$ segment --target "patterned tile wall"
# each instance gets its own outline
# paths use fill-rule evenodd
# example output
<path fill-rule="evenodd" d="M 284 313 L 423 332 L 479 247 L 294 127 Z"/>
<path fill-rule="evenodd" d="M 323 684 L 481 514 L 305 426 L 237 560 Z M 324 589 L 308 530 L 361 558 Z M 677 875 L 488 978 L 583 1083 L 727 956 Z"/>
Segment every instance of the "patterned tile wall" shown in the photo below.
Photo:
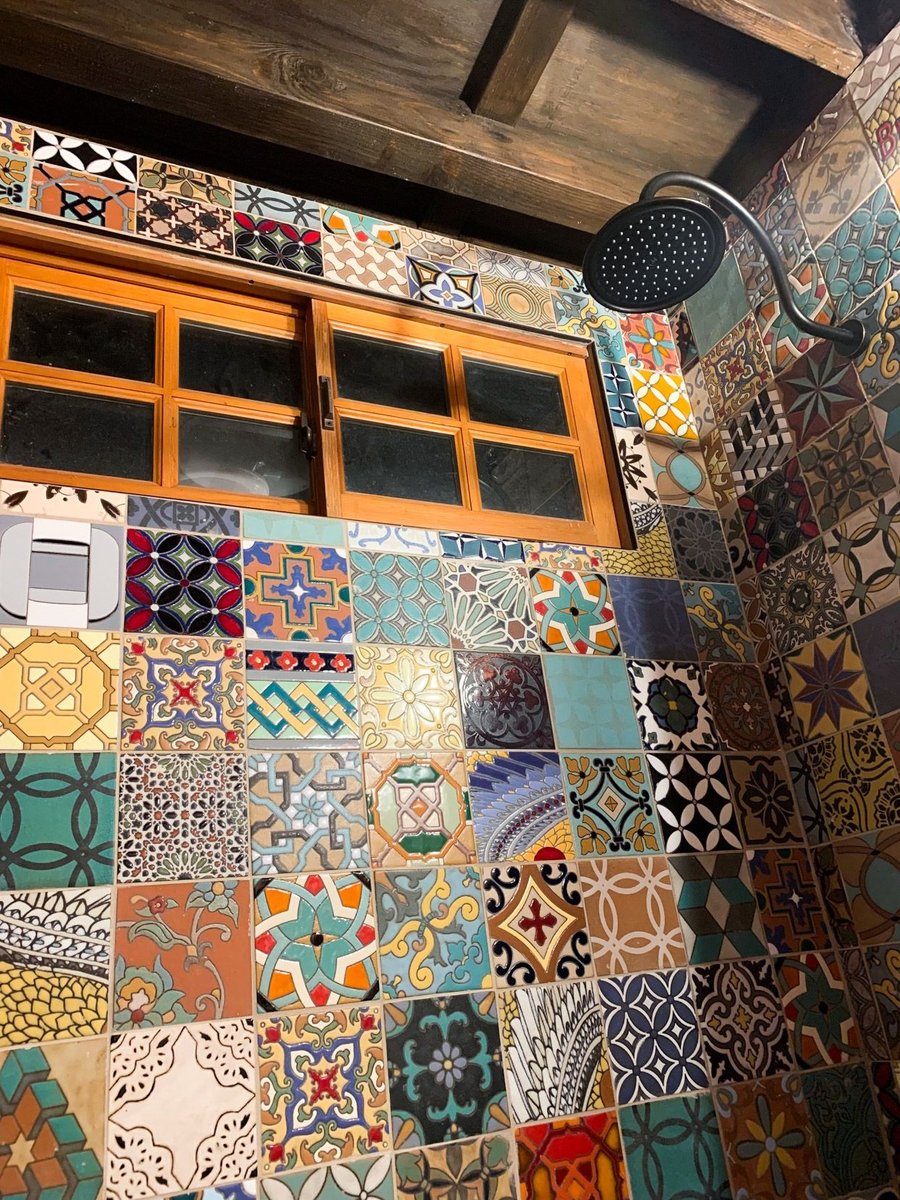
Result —
<path fill-rule="evenodd" d="M 866 355 L 849 365 L 784 322 L 753 246 L 739 242 L 708 289 L 668 316 L 616 318 L 589 299 L 578 274 L 165 162 L 0 119 L 0 203 L 13 209 L 595 340 L 639 546 L 633 551 L 534 543 L 0 482 L 0 543 L 15 525 L 13 573 L 25 575 L 34 524 L 58 518 L 106 547 L 90 610 L 0 611 L 0 1194 L 138 1200 L 169 1196 L 287 1200 L 626 1200 L 872 1200 L 886 1192 L 900 1165 L 900 539 L 899 177 L 895 126 L 900 40 L 886 42 L 753 195 L 753 207 L 780 242 L 811 313 L 860 312 L 873 333 Z M 288 575 L 306 584 L 289 603 L 277 582 Z"/>

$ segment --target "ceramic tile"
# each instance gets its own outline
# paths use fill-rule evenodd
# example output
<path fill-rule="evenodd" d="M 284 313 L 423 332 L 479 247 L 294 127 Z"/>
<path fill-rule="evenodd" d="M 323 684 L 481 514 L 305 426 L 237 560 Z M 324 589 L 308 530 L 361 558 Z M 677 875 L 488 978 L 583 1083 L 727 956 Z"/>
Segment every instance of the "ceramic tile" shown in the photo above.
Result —
<path fill-rule="evenodd" d="M 249 1180 L 238 1190 L 227 1185 L 222 1190 L 222 1200 L 246 1200 L 255 1200 L 311 1200 L 358 1200 L 362 1197 L 372 1200 L 396 1200 L 391 1170 L 391 1155 L 381 1154 L 373 1159 L 334 1163 L 272 1178 Z M 219 1192 L 209 1190 L 191 1200 L 219 1200 Z"/>
<path fill-rule="evenodd" d="M 859 939 L 855 929 L 848 904 L 847 894 L 841 877 L 833 844 L 816 845 L 811 852 L 822 899 L 835 944 L 840 947 L 852 946 L 858 943 Z"/>
<path fill-rule="evenodd" d="M 546 988 L 518 988 L 502 994 L 499 999 L 499 1017 L 509 1095 L 510 1116 L 515 1123 L 523 1123 L 541 1118 L 566 1116 L 595 1111 L 612 1106 L 613 1096 L 603 1026 L 603 1012 L 596 983 L 588 981 L 577 982 Z"/>
<path fill-rule="evenodd" d="M 762 1200 L 784 1200 L 791 1196 L 820 1197 L 824 1194 L 819 1157 L 810 1127 L 809 1116 L 798 1073 L 774 1078 L 715 1088 L 714 1099 L 734 1196 L 752 1196 Z"/>
<path fill-rule="evenodd" d="M 407 254 L 417 258 L 437 259 L 455 266 L 476 268 L 478 259 L 476 247 L 470 243 L 425 229 L 400 226 L 401 245 Z"/>
<path fill-rule="evenodd" d="M 804 1074 L 801 1078 L 810 1117 L 810 1122 L 820 1159 L 826 1194 L 833 1197 L 887 1182 L 889 1174 L 877 1118 L 864 1068 L 858 1064 Z"/>
<path fill-rule="evenodd" d="M 607 857 L 580 862 L 581 884 L 590 937 L 590 946 L 596 974 L 602 976 L 683 966 L 687 960 L 684 940 L 678 919 L 671 879 L 665 858 L 642 856 Z"/>
<path fill-rule="evenodd" d="M 245 741 L 245 705 L 243 670 L 239 644 L 222 638 L 147 635 L 125 641 L 122 668 L 122 745 L 133 750 L 204 750 L 239 749 Z"/>
<path fill-rule="evenodd" d="M 772 633 L 764 600 L 759 585 L 759 576 L 752 575 L 739 581 L 738 588 L 746 625 L 746 631 L 749 635 L 751 647 L 755 646 L 755 654 L 751 653 L 746 656 L 751 662 L 754 656 L 758 662 L 766 662 L 775 652 Z"/>
<path fill-rule="evenodd" d="M 740 584 L 747 579 L 753 579 L 755 575 L 755 559 L 749 547 L 743 519 L 743 512 L 735 502 L 725 506 L 720 515 L 724 537 L 728 551 L 730 564 L 736 581 Z"/>
<path fill-rule="evenodd" d="M 483 873 L 484 899 L 494 975 L 498 985 L 506 987 L 532 983 L 547 983 L 562 979 L 582 978 L 593 974 L 589 950 L 589 941 L 577 872 L 572 863 L 552 862 L 486 868 Z"/>
<path fill-rule="evenodd" d="M 75 633 L 13 627 L 0 628 L 0 750 L 68 750 L 91 751 L 111 749 L 117 744 L 118 724 L 120 640 L 113 634 L 90 631 Z"/>
<path fill-rule="evenodd" d="M 604 746 L 622 748 L 637 748 L 641 743 L 634 715 L 624 661 L 619 658 L 552 655 L 544 659 L 544 666 L 558 744 L 570 749 L 591 749 L 599 742 Z"/>
<path fill-rule="evenodd" d="M 250 944 L 250 881 L 220 879 L 197 882 L 161 883 L 150 889 L 143 885 L 119 887 L 114 934 L 113 1026 L 120 1031 L 241 1016 L 253 1010 L 253 996 L 249 968 Z"/>
<path fill-rule="evenodd" d="M 806 740 L 801 729 L 800 722 L 795 711 L 792 696 L 788 686 L 786 661 L 776 657 L 768 661 L 763 669 L 763 677 L 771 711 L 779 737 L 786 746 L 794 746 Z"/>
<path fill-rule="evenodd" d="M 808 444 L 799 456 L 810 495 L 822 528 L 827 529 L 878 497 L 894 488 L 895 483 L 868 408 L 862 407 L 848 418 Z"/>
<path fill-rule="evenodd" d="M 699 666 L 694 663 L 686 663 L 628 660 L 627 667 L 630 685 L 644 746 L 652 750 L 698 751 L 718 749 L 718 742 Z"/>
<path fill-rule="evenodd" d="M 547 695 L 540 657 L 536 655 L 473 651 L 459 653 L 455 656 L 463 718 L 466 746 L 471 749 L 552 748 L 553 739 Z"/>
<path fill-rule="evenodd" d="M 489 317 L 536 329 L 556 330 L 556 322 L 549 288 L 545 285 L 535 285 L 486 273 L 482 270 L 480 280 L 485 314 Z M 621 344 L 617 326 L 607 331 L 603 343 L 603 351 L 614 352 Z M 595 331 L 595 339 L 599 341 L 602 331 Z"/>
<path fill-rule="evenodd" d="M 444 994 L 490 987 L 491 977 L 479 874 L 472 866 L 382 871 L 375 872 L 375 896 L 382 995 L 386 998 L 409 997 L 431 993 Z"/>
<path fill-rule="evenodd" d="M 626 1157 L 633 1187 L 649 1200 L 665 1200 L 669 1194 L 668 1181 L 677 1179 L 691 1195 L 707 1197 L 711 1200 L 726 1200 L 730 1195 L 725 1160 L 712 1103 L 708 1092 L 695 1096 L 669 1099 L 652 1104 L 635 1105 L 623 1110 L 620 1117 Z"/>
<path fill-rule="evenodd" d="M 786 311 L 777 292 L 763 301 L 756 310 L 756 318 L 771 367 L 776 376 L 817 343 L 810 334 L 800 331 Z M 813 257 L 796 266 L 789 274 L 789 285 L 793 298 L 803 313 L 811 319 L 825 325 L 831 324 L 833 309 L 819 266 Z"/>
<path fill-rule="evenodd" d="M 26 155 L 30 153 L 33 144 L 34 132 L 32 127 L 24 123 L 7 118 L 0 117 L 0 149 L 7 150 Z"/>
<path fill-rule="evenodd" d="M 416 645 L 450 645 L 440 562 L 436 558 L 386 553 L 371 553 L 361 550 L 351 550 L 349 558 L 352 587 L 352 603 L 356 637 L 361 641 Z"/>
<path fill-rule="evenodd" d="M 55 218 L 129 235 L 141 230 L 141 219 L 142 199 L 131 184 L 68 168 L 33 163 L 30 172 L 29 210 L 41 216 Z"/>
<path fill-rule="evenodd" d="M 900 456 L 900 385 L 895 385 L 875 397 L 872 404 L 872 416 L 885 449 L 887 459 L 895 478 L 900 474 L 898 467 L 898 456 Z"/>
<path fill-rule="evenodd" d="M 628 369 L 624 364 L 602 361 L 600 365 L 602 383 L 613 425 L 620 428 L 641 428 L 641 421 L 638 413 L 633 384 Z"/>
<path fill-rule="evenodd" d="M 356 522 L 347 523 L 347 537 L 349 546 L 353 550 L 407 554 L 439 555 L 441 551 L 439 536 L 436 531 L 381 523 Z"/>
<path fill-rule="evenodd" d="M 107 1033 L 111 916 L 111 891 L 107 887 L 0 893 L 0 992 L 6 997 L 0 1015 L 0 1046 L 86 1037 Z"/>
<path fill-rule="evenodd" d="M 900 797 L 900 781 L 885 738 L 878 723 L 861 725 L 821 739 L 807 749 L 807 754 L 824 820 L 833 837 L 883 828 L 895 823 Z"/>
<path fill-rule="evenodd" d="M 669 323 L 664 314 L 623 314 L 619 317 L 625 349 L 624 358 L 628 365 L 644 369 L 674 374 L 680 373 L 682 366 Z"/>
<path fill-rule="evenodd" d="M 657 488 L 648 448 L 648 439 L 641 428 L 623 428 L 617 430 L 614 436 L 614 442 L 616 457 L 621 473 L 627 501 L 632 504 L 658 503 Z"/>
<path fill-rule="evenodd" d="M 715 510 L 716 506 L 702 448 L 694 441 L 676 441 L 648 435 L 647 448 L 654 475 L 656 495 L 650 496 L 650 500 L 658 498 L 661 503 L 697 509 Z"/>
<path fill-rule="evenodd" d="M 55 484 L 26 484 L 19 480 L 0 480 L 0 513 L 36 517 L 72 517 L 79 521 L 89 521 L 96 524 L 122 524 L 125 520 L 127 498 L 116 492 L 98 492 L 86 487 L 61 487 Z"/>
<path fill-rule="evenodd" d="M 829 946 L 829 934 L 819 900 L 813 871 L 805 848 L 798 846 L 756 849 L 747 852 L 750 873 L 770 953 L 777 954 L 819 949 Z"/>
<path fill-rule="evenodd" d="M 669 319 L 682 373 L 687 371 L 699 363 L 699 352 L 696 338 L 690 317 L 685 302 L 669 312 Z"/>
<path fill-rule="evenodd" d="M 475 843 L 465 771 L 461 753 L 416 754 L 401 751 L 368 753 L 363 758 L 372 863 L 377 866 L 402 867 L 430 863 L 461 864 L 475 861 Z"/>
<path fill-rule="evenodd" d="M 345 543 L 347 525 L 343 521 L 328 517 L 269 512 L 245 508 L 242 512 L 242 527 L 245 538 L 270 541 L 285 542 L 298 545 L 342 548 Z"/>
<path fill-rule="evenodd" d="M 504 752 L 488 750 L 470 752 L 467 758 L 472 810 L 479 860 L 485 863 L 574 858 L 575 846 L 566 803 L 559 756 L 554 753 L 530 752 Z"/>
<path fill-rule="evenodd" d="M 520 563 L 524 561 L 523 543 L 516 538 L 494 537 L 445 532 L 438 534 L 442 556 L 446 559 L 474 559 L 502 563 Z"/>
<path fill-rule="evenodd" d="M 757 752 L 749 755 L 728 755 L 725 760 L 735 806 L 740 822 L 744 843 L 748 846 L 802 841 L 803 827 L 796 803 L 788 767 L 780 756 L 773 754 L 761 754 Z"/>
<path fill-rule="evenodd" d="M 190 167 L 141 156 L 138 181 L 141 187 L 178 198 L 222 206 L 230 208 L 234 201 L 232 180 Z"/>
<path fill-rule="evenodd" d="M 888 1147 L 889 1161 L 895 1173 L 900 1160 L 900 1084 L 897 1079 L 897 1071 L 895 1066 L 888 1062 L 871 1063 L 870 1071 L 876 1103 Z"/>
<path fill-rule="evenodd" d="M 895 381 L 900 363 L 900 353 L 898 349 L 897 334 L 900 329 L 900 293 L 896 281 L 891 280 L 871 297 L 854 313 L 854 318 L 863 324 L 868 340 L 863 354 L 857 358 L 856 365 L 865 394 L 873 399 L 890 388 Z"/>
<path fill-rule="evenodd" d="M 121 594 L 122 530 L 84 521 L 61 521 L 55 518 L 0 516 L 0 620 L 5 624 L 91 629 L 122 629 Z"/>
<path fill-rule="evenodd" d="M 623 649 L 628 655 L 645 657 L 686 659 L 694 656 L 694 642 L 681 588 L 675 580 L 620 576 L 610 577 L 609 583 Z"/>
<path fill-rule="evenodd" d="M 897 946 L 885 945 L 866 948 L 865 962 L 886 1045 L 885 1050 L 879 1057 L 897 1059 L 897 1049 L 900 1044 L 900 994 L 897 986 L 900 979 L 900 950 Z M 846 977 L 848 973 L 845 965 L 844 972 Z"/>
<path fill-rule="evenodd" d="M 269 217 L 255 217 L 237 210 L 234 214 L 234 251 L 237 258 L 247 260 L 254 264 L 286 271 L 321 277 L 324 273 L 320 229 L 298 226 Z"/>
<path fill-rule="evenodd" d="M 407 1151 L 397 1154 L 395 1161 L 398 1200 L 434 1200 L 438 1197 L 462 1197 L 471 1192 L 476 1192 L 480 1200 L 516 1200 L 515 1180 L 510 1142 L 507 1137 L 497 1134 L 489 1137 Z M 367 1184 L 366 1195 L 381 1200 Z M 333 1200 L 329 1195 L 322 1200 Z"/>
<path fill-rule="evenodd" d="M 615 754 L 596 751 L 589 754 L 562 754 L 562 761 L 568 805 L 577 856 L 584 858 L 657 852 L 662 849 L 661 824 L 654 804 L 652 783 L 644 756 L 639 754 Z"/>
<path fill-rule="evenodd" d="M 142 187 L 138 190 L 136 208 L 136 234 L 152 241 L 176 245 L 182 249 L 189 249 L 231 257 L 234 251 L 234 240 L 231 209 L 176 196 L 163 191 L 148 190 Z"/>
<path fill-rule="evenodd" d="M 240 514 L 239 509 L 183 500 L 171 500 L 150 496 L 129 496 L 127 502 L 127 520 L 130 527 L 170 530 L 218 536 L 237 537 L 240 532 Z"/>
<path fill-rule="evenodd" d="M 797 179 L 806 166 L 810 164 L 854 114 L 854 110 L 849 87 L 845 87 L 832 98 L 821 112 L 810 124 L 784 156 L 784 162 L 788 175 L 792 181 Z"/>
<path fill-rule="evenodd" d="M 700 1036 L 687 970 L 682 968 L 672 971 L 640 974 L 622 978 L 602 978 L 598 983 L 604 1008 L 610 1060 L 618 1105 L 707 1088 L 708 1078 L 702 1059 Z"/>
<path fill-rule="evenodd" d="M 233 877 L 247 874 L 246 764 L 242 755 L 153 753 L 121 755 L 119 770 L 117 881 L 151 883 L 161 880 Z"/>
<path fill-rule="evenodd" d="M 707 353 L 732 329 L 738 324 L 748 311 L 748 301 L 746 291 L 733 253 L 728 253 L 711 281 L 697 293 L 686 300 L 685 306 L 696 341 L 697 350 L 701 355 Z M 682 362 L 683 369 L 689 365 Z"/>
<path fill-rule="evenodd" d="M 820 531 L 797 457 L 793 457 L 777 470 L 772 472 L 738 499 L 738 506 L 755 568 L 759 571 L 795 550 L 804 542 L 817 537 Z"/>
<path fill-rule="evenodd" d="M 900 707 L 900 681 L 897 676 L 897 666 L 900 659 L 900 606 L 893 604 L 865 617 L 855 624 L 856 637 L 877 711 L 882 714 L 890 712 Z"/>
<path fill-rule="evenodd" d="M 744 203 L 751 213 L 758 217 L 765 213 L 769 206 L 775 199 L 788 185 L 788 178 L 784 163 L 779 159 L 772 167 L 754 186 L 747 194 L 744 199 Z"/>
<path fill-rule="evenodd" d="M 705 461 L 705 465 L 713 500 L 713 506 L 717 511 L 736 500 L 736 488 L 730 464 L 726 454 L 720 434 L 715 432 L 703 437 L 701 444 Z"/>
<path fill-rule="evenodd" d="M 618 1123 L 614 1113 L 599 1113 L 576 1119 L 542 1123 L 520 1127 L 516 1133 L 519 1160 L 520 1200 L 540 1200 L 551 1195 L 557 1200 L 627 1200 L 628 1192 Z"/>
<path fill-rule="evenodd" d="M 900 940 L 900 922 L 896 909 L 896 898 L 900 884 L 900 831 L 895 829 L 859 835 L 835 843 L 834 852 L 840 874 L 844 884 L 854 927 L 860 943 L 866 944 Z"/>
<path fill-rule="evenodd" d="M 600 574 L 537 567 L 530 570 L 531 596 L 542 648 L 549 652 L 589 655 L 615 655 L 621 651 L 607 580 Z M 507 615 L 515 616 L 519 611 L 508 588 L 498 599 Z M 448 581 L 452 597 L 452 579 Z"/>
<path fill-rule="evenodd" d="M 384 1033 L 380 1008 L 365 1006 L 269 1017 L 258 1022 L 261 1175 L 291 1170 L 301 1165 L 326 1164 L 390 1149 Z"/>
<path fill-rule="evenodd" d="M 366 809 L 359 753 L 341 748 L 250 754 L 248 760 L 251 869 L 254 875 L 277 875 L 307 870 L 328 870 L 367 867 L 369 863 Z"/>
<path fill-rule="evenodd" d="M 680 374 L 668 374 L 655 370 L 635 369 L 629 371 L 638 411 L 645 433 L 697 441 L 698 433 Z"/>
<path fill-rule="evenodd" d="M 709 353 L 701 358 L 704 376 L 714 411 L 720 421 L 734 415 L 770 383 L 772 376 L 764 346 L 753 316 L 748 315 L 716 344 Z"/>
<path fill-rule="evenodd" d="M 734 244 L 734 252 L 738 266 L 751 307 L 755 309 L 775 290 L 770 264 L 758 245 L 754 237 L 735 219 L 736 230 L 739 235 Z"/>
<path fill-rule="evenodd" d="M 727 582 L 733 581 L 729 555 L 717 514 L 690 508 L 669 507 L 664 510 L 679 575 L 682 579 Z"/>
<path fill-rule="evenodd" d="M 856 1026 L 849 1009 L 844 982 L 835 955 L 807 953 L 794 957 L 781 957 L 776 960 L 776 968 L 793 1051 L 798 1067 L 811 1068 L 836 1064 L 859 1056 L 859 1041 Z"/>
<path fill-rule="evenodd" d="M 675 578 L 677 573 L 672 549 L 662 507 L 658 505 L 644 505 L 639 508 L 631 507 L 631 514 L 636 534 L 637 550 L 604 550 L 604 562 L 610 572 L 622 575 L 645 576 L 660 578 Z"/>
<path fill-rule="evenodd" d="M 682 584 L 685 605 L 693 632 L 697 655 L 701 662 L 720 661 L 752 661 L 756 656 L 752 639 L 746 625 L 739 590 L 731 583 L 718 584 L 690 582 Z"/>
<path fill-rule="evenodd" d="M 322 209 L 321 220 L 323 230 L 340 239 L 346 239 L 361 245 L 374 245 L 395 250 L 401 248 L 401 227 L 396 223 L 383 218 L 368 215 L 345 208 L 331 206 Z"/>
<path fill-rule="evenodd" d="M 105 1061 L 100 1054 L 85 1055 L 82 1045 L 60 1043 L 9 1051 L 0 1058 L 0 1101 L 4 1114 L 0 1150 L 4 1164 L 0 1177 L 0 1187 L 6 1197 L 19 1197 L 47 1195 L 72 1196 L 82 1200 L 97 1200 L 103 1189 L 104 1119 L 106 1095 Z"/>
<path fill-rule="evenodd" d="M 661 848 L 668 854 L 689 851 L 708 851 L 741 848 L 741 840 L 724 760 L 721 754 L 679 754 L 649 754 L 648 759 L 661 835 Z"/>
<path fill-rule="evenodd" d="M 870 1058 L 879 1059 L 889 1058 L 891 1053 L 883 1027 L 866 960 L 866 952 L 857 947 L 839 953 L 838 958 L 845 985 L 848 1004 L 857 1027 L 861 1051 Z M 878 953 L 877 948 L 869 948 L 869 953 Z M 895 958 L 895 951 L 890 952 Z"/>
<path fill-rule="evenodd" d="M 132 633 L 147 631 L 172 634 L 219 633 L 227 637 L 242 637 L 244 632 L 240 543 L 237 538 L 219 539 L 192 533 L 159 533 L 130 529 L 127 541 L 125 630 Z"/>
<path fill-rule="evenodd" d="M 845 630 L 834 634 L 825 635 L 788 656 L 784 660 L 787 682 L 799 727 L 807 739 L 843 730 L 875 715 L 864 670 L 851 631 Z"/>
<path fill-rule="evenodd" d="M 262 541 L 244 541 L 244 576 L 247 637 L 323 641 L 349 641 L 351 637 L 351 619 L 347 559 L 342 549 Z"/>
<path fill-rule="evenodd" d="M 255 913 L 254 950 L 258 1009 L 261 1013 L 300 1007 L 322 1007 L 366 1001 L 378 995 L 376 952 L 377 938 L 369 872 L 351 872 L 342 874 L 309 874 L 258 881 L 255 887 Z"/>
<path fill-rule="evenodd" d="M 30 191 L 31 163 L 29 159 L 19 154 L 12 154 L 0 151 L 0 208 L 25 209 L 28 205 Z"/>
<path fill-rule="evenodd" d="M 113 836 L 116 790 L 116 762 L 113 753 L 0 754 L 0 884 L 4 889 L 109 884 L 113 878 Z"/>
<path fill-rule="evenodd" d="M 548 266 L 543 262 L 509 253 L 495 248 L 476 246 L 477 265 L 481 272 L 500 278 L 540 287 L 549 287 Z"/>
<path fill-rule="evenodd" d="M 394 1142 L 398 1148 L 454 1141 L 507 1128 L 509 1120 L 500 1044 L 496 998 L 492 992 L 475 992 L 467 995 L 429 998 L 394 1003 L 385 1009 L 390 1094 Z"/>
<path fill-rule="evenodd" d="M 749 405 L 731 419 L 725 422 L 722 429 L 722 444 L 729 463 L 733 478 L 739 489 L 748 488 L 785 462 L 793 452 L 793 436 L 774 387 L 759 392 Z"/>
<path fill-rule="evenodd" d="M 860 106 L 860 111 L 865 131 L 878 164 L 885 175 L 890 175 L 900 164 L 900 154 L 898 154 L 897 125 L 900 114 L 900 91 L 895 78 L 886 88 L 881 89 Z"/>
<path fill-rule="evenodd" d="M 775 653 L 786 654 L 821 635 L 831 632 L 846 622 L 846 616 L 822 540 L 818 538 L 778 561 L 758 576 L 758 588 L 766 608 L 766 617 Z"/>
<path fill-rule="evenodd" d="M 314 674 L 298 674 L 280 679 L 250 678 L 247 685 L 248 743 L 252 749 L 292 749 L 340 746 L 351 748 L 358 746 L 360 733 L 357 684 L 349 679 L 317 678 Z"/>
<path fill-rule="evenodd" d="M 837 320 L 842 320 L 877 291 L 900 267 L 900 219 L 887 187 L 882 186 L 854 211 L 817 249 L 817 257 L 824 272 L 826 287 L 834 303 Z"/>
<path fill-rule="evenodd" d="M 535 651 L 539 646 L 529 598 L 528 576 L 524 568 L 484 564 L 469 560 L 452 564 L 445 564 L 441 600 L 446 602 L 452 646 L 458 649 L 479 649 L 496 648 L 519 651 Z"/>
<path fill-rule="evenodd" d="M 394 647 L 364 644 L 357 647 L 360 701 L 359 721 L 363 748 L 367 750 L 400 749 L 423 750 L 462 750 L 463 744 L 452 652 L 446 649 Z"/>
<path fill-rule="evenodd" d="M 132 184 L 137 184 L 137 155 L 96 142 L 83 140 L 35 128 L 33 137 L 32 158 L 37 163 L 82 171 Z"/>
<path fill-rule="evenodd" d="M 593 335 L 603 327 L 605 314 L 600 305 L 591 297 L 586 294 L 586 290 L 577 290 L 569 287 L 563 288 L 554 287 L 551 277 L 551 296 L 556 327 L 561 332 L 580 337 L 593 339 Z"/>
<path fill-rule="evenodd" d="M 540 566 L 554 570 L 571 570 L 591 573 L 603 570 L 602 552 L 599 548 L 550 542 L 524 542 L 523 546 L 525 554 L 525 561 L 530 569 Z"/>
<path fill-rule="evenodd" d="M 786 184 L 760 214 L 760 221 L 764 228 L 770 235 L 780 258 L 790 273 L 813 254 L 809 236 L 805 227 L 794 188 Z"/>
<path fill-rule="evenodd" d="M 322 272 L 327 281 L 334 281 L 350 287 L 407 299 L 409 294 L 405 258 L 403 254 L 376 241 L 359 242 L 353 237 L 336 237 L 326 230 L 321 238 Z"/>
<path fill-rule="evenodd" d="M 693 975 L 697 1007 L 710 1079 L 714 1083 L 739 1083 L 781 1074 L 794 1066 L 781 999 L 772 965 L 767 959 L 749 959 L 738 962 L 723 962 L 696 968 Z"/>
<path fill-rule="evenodd" d="M 718 424 L 702 367 L 702 363 L 698 360 L 697 364 L 686 371 L 684 376 L 685 388 L 698 428 L 700 437 L 704 438 L 712 434 L 716 431 Z"/>
<path fill-rule="evenodd" d="M 484 314 L 484 306 L 479 273 L 471 268 L 454 266 L 444 261 L 432 261 L 407 255 L 406 264 L 410 298 L 440 308 L 454 311 Z"/>
<path fill-rule="evenodd" d="M 804 225 L 814 245 L 818 244 L 862 203 L 882 182 L 882 176 L 859 118 L 851 115 L 842 128 L 796 180 L 794 188 Z"/>
<path fill-rule="evenodd" d="M 685 937 L 690 963 L 707 963 L 721 960 L 765 955 L 767 951 L 765 937 L 746 861 L 740 850 L 721 853 L 680 855 L 669 860 L 676 902 Z"/>

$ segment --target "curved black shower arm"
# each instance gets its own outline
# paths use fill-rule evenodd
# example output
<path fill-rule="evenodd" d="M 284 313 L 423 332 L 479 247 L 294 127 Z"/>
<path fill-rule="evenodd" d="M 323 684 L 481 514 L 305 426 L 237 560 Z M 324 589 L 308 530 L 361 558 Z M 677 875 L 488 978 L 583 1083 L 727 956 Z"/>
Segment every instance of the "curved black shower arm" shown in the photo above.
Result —
<path fill-rule="evenodd" d="M 801 311 L 794 300 L 787 273 L 771 237 L 756 218 L 737 200 L 717 184 L 691 173 L 674 171 L 659 174 L 650 180 L 642 190 L 640 198 L 644 202 L 655 197 L 659 191 L 671 187 L 685 187 L 698 191 L 719 202 L 741 220 L 753 236 L 771 267 L 775 286 L 785 311 L 793 323 L 802 331 L 814 337 L 832 340 L 844 356 L 853 357 L 863 349 L 866 341 L 865 328 L 859 320 L 852 319 L 841 325 L 826 325 L 812 320 Z"/>

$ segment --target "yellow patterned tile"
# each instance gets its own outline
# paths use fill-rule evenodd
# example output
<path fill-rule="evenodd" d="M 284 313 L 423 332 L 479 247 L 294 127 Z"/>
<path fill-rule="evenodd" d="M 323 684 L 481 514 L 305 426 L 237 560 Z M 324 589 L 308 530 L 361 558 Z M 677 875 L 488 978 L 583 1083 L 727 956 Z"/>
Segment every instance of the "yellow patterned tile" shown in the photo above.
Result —
<path fill-rule="evenodd" d="M 91 631 L 81 633 L 0 627 L 0 749 L 100 750 L 114 748 L 117 743 L 120 645 L 117 635 Z"/>
<path fill-rule="evenodd" d="M 681 438 L 698 440 L 698 432 L 681 376 L 634 368 L 629 371 L 632 381 L 641 421 L 646 432 Z"/>
<path fill-rule="evenodd" d="M 356 648 L 360 698 L 360 723 L 363 749 L 463 749 L 463 737 L 452 651 L 437 648 L 360 645 Z"/>

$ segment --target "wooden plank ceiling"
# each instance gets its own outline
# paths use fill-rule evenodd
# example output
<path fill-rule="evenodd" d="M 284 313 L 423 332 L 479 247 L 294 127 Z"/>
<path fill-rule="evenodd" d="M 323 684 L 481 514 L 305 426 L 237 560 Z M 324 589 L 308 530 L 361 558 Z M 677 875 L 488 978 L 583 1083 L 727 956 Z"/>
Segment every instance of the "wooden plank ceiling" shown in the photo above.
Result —
<path fill-rule="evenodd" d="M 0 104 L 4 113 L 293 190 L 563 261 L 577 259 L 591 232 L 638 193 L 645 180 L 660 170 L 682 168 L 710 176 L 742 194 L 766 170 L 837 90 L 864 53 L 900 16 L 900 0 L 418 0 L 413 4 L 387 0 L 206 0 L 78 0 L 0 0 Z"/>

